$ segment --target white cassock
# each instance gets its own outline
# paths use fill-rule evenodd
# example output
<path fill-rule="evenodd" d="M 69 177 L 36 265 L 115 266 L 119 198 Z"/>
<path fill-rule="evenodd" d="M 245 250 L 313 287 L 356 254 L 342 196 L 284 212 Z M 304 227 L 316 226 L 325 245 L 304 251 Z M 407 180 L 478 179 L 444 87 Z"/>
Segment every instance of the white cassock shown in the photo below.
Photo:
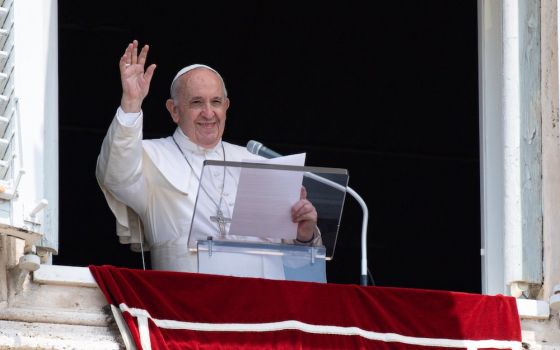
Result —
<path fill-rule="evenodd" d="M 239 161 L 262 158 L 249 152 L 243 147 L 224 142 L 211 149 L 205 149 L 193 143 L 177 128 L 173 136 L 165 138 L 149 140 L 142 140 L 142 113 L 127 114 L 119 107 L 103 142 L 96 169 L 96 177 L 117 222 L 117 234 L 121 243 L 131 244 L 134 251 L 138 250 L 142 242 L 144 248 L 151 251 L 152 269 L 189 272 L 198 272 L 196 252 L 190 251 L 188 245 L 191 221 L 199 185 L 199 180 L 204 160 L 224 160 L 224 150 L 226 161 Z M 284 278 L 283 269 L 275 257 L 252 255 L 247 255 L 227 265 L 231 271 L 225 270 L 223 274 L 239 275 L 280 279 Z M 228 216 L 227 207 L 233 208 L 238 178 L 227 173 L 224 180 L 222 172 L 216 172 L 215 189 L 223 189 L 222 205 L 224 216 Z M 202 214 L 206 217 L 215 216 L 217 208 L 215 203 L 198 204 L 197 211 L 204 210 L 209 212 Z M 218 233 L 217 224 L 208 220 L 208 225 L 216 225 L 212 229 Z M 172 139 L 177 141 L 180 150 Z M 189 160 L 192 170 L 185 158 Z"/>

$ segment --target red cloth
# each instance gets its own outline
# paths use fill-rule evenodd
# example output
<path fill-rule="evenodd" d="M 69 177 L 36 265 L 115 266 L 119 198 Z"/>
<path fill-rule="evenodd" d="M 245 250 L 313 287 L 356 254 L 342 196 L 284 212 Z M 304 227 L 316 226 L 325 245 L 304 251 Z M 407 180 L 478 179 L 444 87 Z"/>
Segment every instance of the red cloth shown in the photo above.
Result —
<path fill-rule="evenodd" d="M 90 270 L 108 301 L 121 309 L 138 349 L 142 349 L 138 328 L 137 312 L 149 313 L 149 335 L 152 349 L 405 349 L 494 348 L 520 348 L 521 333 L 515 298 L 452 292 L 396 288 L 312 283 L 159 271 L 146 271 L 104 266 L 90 266 Z"/>

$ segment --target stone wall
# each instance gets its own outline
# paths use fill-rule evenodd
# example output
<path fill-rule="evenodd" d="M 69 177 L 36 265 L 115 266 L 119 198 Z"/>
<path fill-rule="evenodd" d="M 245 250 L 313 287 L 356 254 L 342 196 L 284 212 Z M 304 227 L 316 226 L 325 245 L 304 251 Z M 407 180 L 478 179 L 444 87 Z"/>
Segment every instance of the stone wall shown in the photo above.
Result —
<path fill-rule="evenodd" d="M 25 274 L 22 285 L 18 286 L 18 272 L 17 263 L 24 252 L 24 241 L 10 236 L 0 236 L 0 349 L 96 349 L 105 350 L 126 348 L 102 293 L 97 287 L 87 268 L 43 265 L 35 272 Z"/>

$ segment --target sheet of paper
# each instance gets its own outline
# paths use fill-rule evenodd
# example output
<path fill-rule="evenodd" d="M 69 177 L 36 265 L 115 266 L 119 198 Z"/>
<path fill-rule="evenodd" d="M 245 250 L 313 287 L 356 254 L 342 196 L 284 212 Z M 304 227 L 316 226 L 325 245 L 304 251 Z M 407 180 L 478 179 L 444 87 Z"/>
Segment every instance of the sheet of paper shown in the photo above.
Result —
<path fill-rule="evenodd" d="M 297 235 L 297 224 L 291 221 L 291 208 L 300 198 L 300 194 L 303 178 L 303 172 L 267 169 L 242 168 L 241 171 L 235 204 L 229 234 L 234 235 L 270 238 L 295 239 Z M 261 163 L 301 166 L 305 164 L 305 153 L 257 161 Z"/>

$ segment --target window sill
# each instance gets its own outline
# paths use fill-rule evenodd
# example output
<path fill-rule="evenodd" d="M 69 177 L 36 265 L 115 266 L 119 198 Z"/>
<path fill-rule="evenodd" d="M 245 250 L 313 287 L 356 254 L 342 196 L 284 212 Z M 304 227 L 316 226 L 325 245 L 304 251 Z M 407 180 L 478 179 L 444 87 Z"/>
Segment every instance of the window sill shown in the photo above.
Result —
<path fill-rule="evenodd" d="M 87 267 L 80 267 L 56 265 L 48 265 L 42 264 L 39 269 L 33 272 L 33 281 L 40 284 L 72 286 L 97 288 L 97 285 L 92 275 Z"/>

